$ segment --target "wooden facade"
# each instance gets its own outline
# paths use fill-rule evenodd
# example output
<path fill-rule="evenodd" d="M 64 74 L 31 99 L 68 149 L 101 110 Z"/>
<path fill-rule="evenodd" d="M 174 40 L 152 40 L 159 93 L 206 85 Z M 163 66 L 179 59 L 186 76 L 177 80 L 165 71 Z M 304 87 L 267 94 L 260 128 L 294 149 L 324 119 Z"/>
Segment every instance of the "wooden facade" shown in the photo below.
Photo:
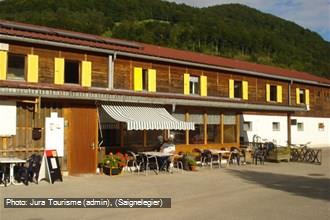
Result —
<path fill-rule="evenodd" d="M 64 47 L 47 45 L 6 39 L 0 42 L 9 45 L 8 54 L 20 54 L 26 56 L 30 54 L 37 55 L 38 59 L 38 73 L 37 82 L 27 82 L 26 74 L 24 80 L 14 81 L 4 79 L 0 80 L 0 87 L 24 88 L 28 92 L 30 87 L 34 89 L 47 89 L 59 91 L 79 91 L 87 95 L 96 93 L 101 94 L 115 93 L 120 94 L 133 94 L 138 97 L 147 97 L 151 99 L 164 98 L 178 98 L 185 100 L 237 103 L 252 105 L 294 107 L 308 108 L 308 111 L 295 112 L 254 110 L 241 107 L 231 109 L 202 106 L 193 106 L 183 104 L 176 107 L 175 112 L 179 111 L 186 115 L 185 119 L 189 122 L 189 114 L 203 114 L 204 120 L 203 130 L 204 134 L 204 143 L 194 144 L 189 143 L 189 131 L 186 131 L 185 142 L 178 145 L 177 151 L 189 151 L 196 147 L 203 148 L 210 147 L 219 148 L 224 147 L 239 146 L 240 138 L 240 115 L 244 113 L 250 114 L 303 116 L 308 117 L 330 117 L 330 93 L 329 84 L 314 84 L 294 82 L 276 77 L 251 75 L 228 70 L 219 70 L 209 67 L 198 67 L 188 64 L 167 62 L 156 59 L 147 59 L 103 53 Z M 30 94 L 25 97 L 4 95 L 0 94 L 1 100 L 17 100 L 17 135 L 10 137 L 2 137 L 0 144 L 0 151 L 2 155 L 15 155 L 25 157 L 34 152 L 41 152 L 44 148 L 45 141 L 44 136 L 45 118 L 50 116 L 50 112 L 56 112 L 66 120 L 65 135 L 65 155 L 62 159 L 62 167 L 72 173 L 90 172 L 95 169 L 98 126 L 97 111 L 98 100 L 77 99 L 66 97 L 51 98 Z M 73 60 L 79 62 L 81 72 L 81 62 L 86 61 L 91 62 L 91 87 L 82 86 L 82 81 L 80 77 L 79 83 L 58 85 L 55 84 L 55 58 L 62 58 L 66 60 Z M 134 92 L 134 70 L 137 67 L 144 69 L 152 69 L 156 71 L 156 92 Z M 184 77 L 186 73 L 196 77 L 206 77 L 207 96 L 193 95 L 184 95 Z M 219 142 L 210 144 L 207 140 L 207 119 L 209 114 L 218 115 L 221 119 L 219 123 Z M 231 143 L 225 143 L 224 138 L 225 127 L 223 121 L 226 114 L 236 114 L 235 141 Z M 230 80 L 241 81 L 247 85 L 247 90 L 246 98 L 230 98 Z M 267 101 L 267 89 L 270 85 L 280 88 L 280 101 Z M 308 90 L 309 98 L 309 104 L 297 104 L 297 88 Z M 148 136 L 153 132 L 145 131 L 140 136 L 143 140 L 141 145 L 142 149 L 147 149 Z M 123 125 L 120 123 L 120 144 L 113 149 L 125 148 Z M 42 137 L 37 140 L 32 140 L 32 130 L 37 128 L 41 129 Z M 83 163 L 89 158 L 87 166 L 80 169 L 76 166 Z M 109 88 L 110 80 L 109 74 L 113 74 L 113 89 Z M 85 150 L 79 155 L 78 146 L 84 146 Z M 109 64 L 109 55 L 114 62 L 113 67 Z M 173 106 L 166 105 L 170 113 Z M 79 141 L 79 137 L 85 137 Z"/>

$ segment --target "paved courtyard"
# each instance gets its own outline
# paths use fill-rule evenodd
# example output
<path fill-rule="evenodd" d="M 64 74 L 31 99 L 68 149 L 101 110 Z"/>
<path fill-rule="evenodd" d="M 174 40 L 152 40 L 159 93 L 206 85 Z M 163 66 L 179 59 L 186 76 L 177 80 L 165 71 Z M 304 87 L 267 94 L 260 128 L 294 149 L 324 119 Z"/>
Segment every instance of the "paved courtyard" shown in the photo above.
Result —
<path fill-rule="evenodd" d="M 140 176 L 128 174 L 112 177 L 101 175 L 92 175 L 64 177 L 64 182 L 56 182 L 52 184 L 43 181 L 37 185 L 0 187 L 1 198 L 0 205 L 0 220 L 18 220 L 22 219 L 31 220 L 69 220 L 77 219 L 81 220 L 108 219 L 268 219 L 311 219 L 326 220 L 330 219 L 330 147 L 323 150 L 322 165 L 299 163 L 268 163 L 261 165 L 230 166 L 229 168 L 204 168 L 197 172 L 187 172 L 181 173 Z M 8 197 L 25 197 L 44 198 L 63 197 L 70 198 L 93 197 L 97 198 L 128 197 L 170 197 L 172 201 L 172 208 L 166 209 L 127 209 L 109 208 L 93 209 L 89 208 L 83 209 L 43 208 L 18 208 L 4 208 L 3 200 Z"/>

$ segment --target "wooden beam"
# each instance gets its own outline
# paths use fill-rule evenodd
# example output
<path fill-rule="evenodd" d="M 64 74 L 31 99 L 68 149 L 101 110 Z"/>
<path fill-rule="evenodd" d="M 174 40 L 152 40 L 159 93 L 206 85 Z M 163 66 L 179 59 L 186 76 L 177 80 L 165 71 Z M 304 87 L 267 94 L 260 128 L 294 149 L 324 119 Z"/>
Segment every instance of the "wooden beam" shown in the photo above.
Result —
<path fill-rule="evenodd" d="M 291 137 L 291 115 L 289 112 L 287 115 L 287 142 L 290 147 L 291 144 L 291 140 L 292 142 Z"/>
<path fill-rule="evenodd" d="M 189 145 L 189 130 L 186 130 L 186 145 Z M 185 121 L 188 122 L 189 120 L 189 114 L 187 111 L 185 114 Z"/>
<path fill-rule="evenodd" d="M 221 134 L 221 144 L 224 144 L 224 115 L 225 114 L 221 113 L 221 121 L 220 126 L 221 130 L 220 128 L 221 132 L 220 130 Z"/>
<path fill-rule="evenodd" d="M 239 146 L 240 143 L 240 118 L 241 114 L 237 114 L 236 117 L 236 141 Z"/>
<path fill-rule="evenodd" d="M 207 133 L 207 125 L 208 121 L 207 117 L 207 113 L 204 113 L 204 144 L 207 145 L 208 134 Z"/>

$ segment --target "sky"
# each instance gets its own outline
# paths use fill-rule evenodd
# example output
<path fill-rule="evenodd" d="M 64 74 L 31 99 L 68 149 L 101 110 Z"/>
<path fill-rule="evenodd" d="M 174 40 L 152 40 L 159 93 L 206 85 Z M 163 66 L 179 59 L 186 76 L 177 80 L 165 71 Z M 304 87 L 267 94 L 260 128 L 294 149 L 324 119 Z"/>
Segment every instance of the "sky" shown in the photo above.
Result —
<path fill-rule="evenodd" d="M 205 7 L 214 5 L 218 5 L 232 3 L 240 3 L 259 10 L 266 13 L 269 13 L 282 18 L 286 20 L 292 21 L 297 24 L 312 31 L 317 32 L 324 39 L 330 42 L 330 0 L 167 0 L 169 1 L 179 3 L 184 3 L 196 7 Z"/>

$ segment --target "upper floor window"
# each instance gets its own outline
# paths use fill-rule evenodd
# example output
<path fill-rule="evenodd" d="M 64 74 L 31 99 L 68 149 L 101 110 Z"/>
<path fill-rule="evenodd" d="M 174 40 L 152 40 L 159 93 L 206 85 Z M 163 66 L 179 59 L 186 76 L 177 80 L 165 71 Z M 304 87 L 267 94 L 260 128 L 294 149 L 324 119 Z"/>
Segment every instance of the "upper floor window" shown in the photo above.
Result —
<path fill-rule="evenodd" d="M 7 75 L 7 79 L 12 80 L 24 80 L 25 78 L 25 55 L 11 54 L 10 52 L 8 55 L 8 64 Z"/>
<path fill-rule="evenodd" d="M 195 95 L 199 95 L 200 93 L 200 82 L 199 77 L 195 76 L 190 76 L 189 81 L 190 94 Z"/>
<path fill-rule="evenodd" d="M 156 70 L 154 69 L 144 69 L 140 67 L 134 67 L 134 71 L 133 76 L 134 84 L 133 86 L 135 91 L 143 91 L 156 92 Z"/>
<path fill-rule="evenodd" d="M 304 89 L 300 89 L 299 93 L 300 103 L 305 103 L 305 90 Z"/>
<path fill-rule="evenodd" d="M 201 75 L 203 76 L 193 76 L 188 73 L 184 73 L 184 94 L 187 95 L 194 95 L 207 96 L 207 76 Z"/>
<path fill-rule="evenodd" d="M 65 60 L 64 75 L 64 83 L 66 83 L 79 84 L 80 80 L 80 62 L 78 61 L 69 60 Z"/>
<path fill-rule="evenodd" d="M 299 104 L 304 104 L 309 105 L 310 103 L 310 94 L 309 89 L 304 89 L 296 88 L 296 103 Z"/>
<path fill-rule="evenodd" d="M 242 98 L 242 82 L 240 81 L 236 81 L 235 79 L 234 84 L 234 97 L 237 98 Z"/>
<path fill-rule="evenodd" d="M 274 85 L 270 85 L 270 101 L 275 101 L 276 103 L 277 99 L 277 87 Z"/>
<path fill-rule="evenodd" d="M 280 85 L 274 85 L 266 84 L 266 101 L 269 102 L 282 102 L 282 86 Z"/>
<path fill-rule="evenodd" d="M 238 98 L 246 100 L 248 100 L 248 81 L 235 80 L 231 79 L 229 81 L 229 98 Z"/>
<path fill-rule="evenodd" d="M 148 71 L 147 69 L 143 69 L 142 72 L 142 90 L 147 91 L 148 89 Z"/>

